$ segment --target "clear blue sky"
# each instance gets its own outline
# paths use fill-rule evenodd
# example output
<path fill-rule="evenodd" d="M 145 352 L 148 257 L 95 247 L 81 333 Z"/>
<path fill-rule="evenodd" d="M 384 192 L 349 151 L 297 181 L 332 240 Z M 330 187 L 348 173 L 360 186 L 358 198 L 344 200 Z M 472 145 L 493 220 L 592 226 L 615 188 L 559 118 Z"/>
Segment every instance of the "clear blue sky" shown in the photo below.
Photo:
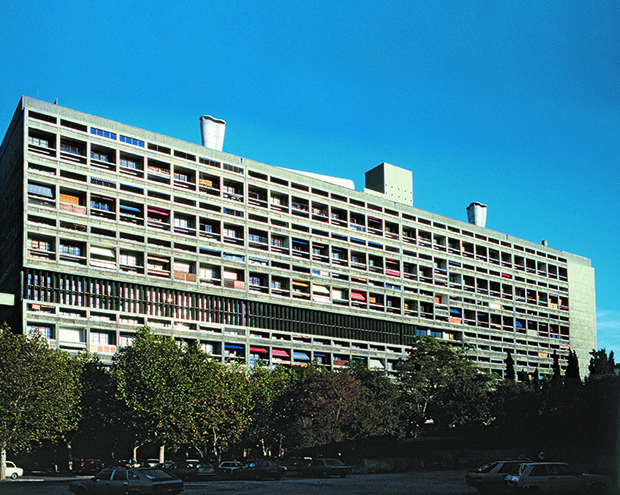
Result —
<path fill-rule="evenodd" d="M 598 327 L 598 347 L 620 352 L 620 1 L 572 0 L 340 1 L 164 1 L 48 2 L 25 0 L 3 3 L 0 36 L 0 131 L 3 135 L 21 95 L 27 95 L 119 121 L 189 141 L 199 142 L 198 117 L 205 112 L 227 121 L 224 151 L 279 166 L 353 179 L 361 190 L 365 171 L 385 161 L 413 171 L 415 207 L 466 221 L 465 207 L 474 200 L 489 205 L 487 227 L 536 242 L 547 240 L 550 246 L 590 258 L 596 270 Z"/>

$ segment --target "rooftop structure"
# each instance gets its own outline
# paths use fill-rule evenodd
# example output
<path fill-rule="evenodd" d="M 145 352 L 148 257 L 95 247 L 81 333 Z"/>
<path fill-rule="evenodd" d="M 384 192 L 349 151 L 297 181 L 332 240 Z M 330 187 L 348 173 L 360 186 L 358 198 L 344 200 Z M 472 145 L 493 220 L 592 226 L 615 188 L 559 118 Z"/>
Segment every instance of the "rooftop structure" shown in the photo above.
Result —
<path fill-rule="evenodd" d="M 469 353 L 478 365 L 502 374 L 507 351 L 513 354 L 518 371 L 550 373 L 554 352 L 565 367 L 568 352 L 575 349 L 584 370 L 596 341 L 593 269 L 589 259 L 487 229 L 481 216 L 467 223 L 414 208 L 411 172 L 385 163 L 367 172 L 365 192 L 354 190 L 350 181 L 278 168 L 222 152 L 223 121 L 206 116 L 204 125 L 216 124 L 202 146 L 26 97 L 20 102 L 0 148 L 1 232 L 0 284 L 3 292 L 15 296 L 15 305 L 0 305 L 0 317 L 14 328 L 43 334 L 55 347 L 72 351 L 87 349 L 109 359 L 120 346 L 128 345 L 140 325 L 180 340 L 198 340 L 202 348 L 218 359 L 302 365 L 312 360 L 337 369 L 355 360 L 363 360 L 370 368 L 392 370 L 414 335 L 427 335 L 470 346 Z"/>

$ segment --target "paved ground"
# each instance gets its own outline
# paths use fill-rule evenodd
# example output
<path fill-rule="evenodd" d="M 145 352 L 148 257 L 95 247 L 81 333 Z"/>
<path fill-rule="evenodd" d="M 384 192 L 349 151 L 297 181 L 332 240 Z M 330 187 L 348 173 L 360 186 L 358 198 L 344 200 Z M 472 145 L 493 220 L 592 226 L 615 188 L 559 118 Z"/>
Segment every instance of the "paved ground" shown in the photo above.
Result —
<path fill-rule="evenodd" d="M 280 481 L 219 481 L 186 483 L 183 495 L 199 495 L 232 493 L 258 495 L 389 495 L 407 494 L 424 495 L 471 495 L 477 493 L 475 489 L 468 487 L 464 481 L 464 471 L 434 471 L 385 474 L 353 474 L 344 479 L 340 478 L 319 479 L 315 478 L 285 478 Z M 23 478 L 16 481 L 8 481 L 0 482 L 0 495 L 72 495 L 68 490 L 70 479 L 40 478 L 36 479 Z"/>

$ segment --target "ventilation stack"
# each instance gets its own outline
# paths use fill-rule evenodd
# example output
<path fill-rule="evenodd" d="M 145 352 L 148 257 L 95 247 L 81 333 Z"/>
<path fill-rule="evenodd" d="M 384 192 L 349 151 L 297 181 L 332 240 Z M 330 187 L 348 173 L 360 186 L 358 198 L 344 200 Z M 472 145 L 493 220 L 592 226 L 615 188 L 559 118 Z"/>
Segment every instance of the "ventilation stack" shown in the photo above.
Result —
<path fill-rule="evenodd" d="M 218 119 L 208 115 L 204 115 L 200 117 L 201 136 L 202 138 L 202 145 L 213 150 L 222 151 L 225 132 L 225 127 L 226 123 L 224 120 Z"/>
<path fill-rule="evenodd" d="M 471 224 L 484 228 L 486 225 L 487 205 L 483 204 L 479 202 L 473 202 L 467 207 L 468 221 Z"/>

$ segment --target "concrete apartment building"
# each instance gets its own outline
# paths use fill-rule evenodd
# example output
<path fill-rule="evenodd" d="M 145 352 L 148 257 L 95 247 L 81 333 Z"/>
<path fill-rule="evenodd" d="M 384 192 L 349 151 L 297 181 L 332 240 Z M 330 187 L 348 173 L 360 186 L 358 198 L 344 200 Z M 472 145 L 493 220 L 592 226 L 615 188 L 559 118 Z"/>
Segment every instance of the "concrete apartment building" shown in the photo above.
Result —
<path fill-rule="evenodd" d="M 198 340 L 202 348 L 218 359 L 298 365 L 314 361 L 336 368 L 361 359 L 372 368 L 390 370 L 406 353 L 412 335 L 428 335 L 471 347 L 469 353 L 478 365 L 503 374 L 507 350 L 513 354 L 517 370 L 550 373 L 555 351 L 564 367 L 569 350 L 576 350 L 583 372 L 596 345 L 594 272 L 589 259 L 484 228 L 485 206 L 475 202 L 469 207 L 470 221 L 459 221 L 414 208 L 411 172 L 385 163 L 367 172 L 364 192 L 355 190 L 351 181 L 278 168 L 222 152 L 223 122 L 203 116 L 203 146 L 183 141 L 24 96 L 20 102 L 0 149 L 1 225 L 0 289 L 15 304 L 0 306 L 0 316 L 14 328 L 43 334 L 53 346 L 70 351 L 85 349 L 109 359 L 119 347 L 129 344 L 137 328 L 147 324 L 154 332 L 185 340 Z"/>

